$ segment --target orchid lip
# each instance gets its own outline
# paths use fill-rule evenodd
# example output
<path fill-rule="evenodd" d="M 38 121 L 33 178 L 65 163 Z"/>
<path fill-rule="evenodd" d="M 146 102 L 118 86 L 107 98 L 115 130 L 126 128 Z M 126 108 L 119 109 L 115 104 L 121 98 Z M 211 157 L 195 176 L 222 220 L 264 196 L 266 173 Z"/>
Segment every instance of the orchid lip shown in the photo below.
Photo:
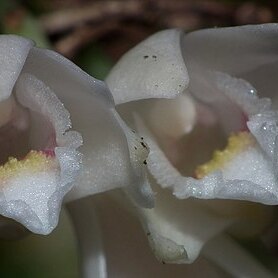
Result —
<path fill-rule="evenodd" d="M 261 25 L 225 29 L 219 28 L 199 31 L 184 35 L 181 41 L 176 41 L 167 33 L 166 44 L 161 44 L 161 33 L 155 34 L 125 55 L 112 70 L 107 81 L 118 105 L 117 109 L 125 120 L 144 137 L 149 147 L 150 152 L 146 162 L 150 173 L 153 188 L 156 193 L 156 206 L 150 210 L 138 209 L 146 234 L 157 257 L 164 262 L 191 262 L 196 259 L 205 243 L 216 235 L 233 226 L 246 226 L 248 231 L 253 228 L 258 232 L 258 221 L 262 216 L 252 209 L 252 214 L 260 218 L 254 220 L 244 216 L 245 206 L 252 205 L 264 208 L 273 208 L 259 204 L 278 205 L 277 171 L 278 131 L 278 112 L 271 110 L 271 100 L 257 97 L 257 91 L 248 81 L 253 80 L 259 94 L 266 88 L 271 96 L 276 85 L 276 51 L 274 39 L 277 33 L 277 25 Z M 225 159 L 218 158 L 214 166 L 199 177 L 193 176 L 197 166 L 210 160 L 214 150 Z M 176 80 L 171 79 L 172 73 L 167 71 L 172 63 L 179 66 L 186 82 L 180 83 Z M 161 50 L 161 45 L 165 46 L 162 52 L 169 59 L 166 67 L 161 62 L 157 68 L 160 58 L 154 63 L 151 57 L 152 52 Z M 224 206 L 237 207 L 238 213 L 227 215 L 228 208 L 217 207 L 214 212 L 205 205 L 210 202 L 218 204 L 222 201 L 214 199 L 222 199 Z M 183 52 L 181 60 L 177 52 L 173 45 Z M 163 193 L 173 199 L 173 203 L 165 199 Z M 198 209 L 207 215 L 194 215 Z M 261 64 L 265 66 L 267 72 L 262 72 Z M 209 201 L 201 201 L 197 199 L 212 199 Z M 212 138 L 213 143 L 205 145 Z M 175 70 L 176 77 L 181 73 Z M 175 89 L 180 84 L 180 91 Z M 174 30 L 167 32 L 175 34 Z M 186 103 L 181 105 L 181 99 Z M 240 80 L 239 76 L 246 77 Z"/>
<path fill-rule="evenodd" d="M 32 148 L 32 142 L 30 142 L 31 124 L 30 111 L 19 103 L 13 95 L 6 100 L 1 102 L 0 105 L 3 106 L 2 113 L 2 124 L 0 128 L 1 149 L 0 152 L 1 156 L 0 161 L 2 165 L 0 169 L 5 169 L 11 172 L 9 168 L 15 169 L 15 165 L 18 163 L 19 168 L 26 159 L 26 156 L 35 152 L 35 149 L 38 154 L 48 157 L 55 157 L 55 147 L 57 147 L 55 131 L 51 123 L 42 115 L 38 115 L 41 119 L 41 124 L 44 124 L 45 129 L 49 129 L 43 141 Z M 12 165 L 14 167 L 8 167 Z M 2 177 L 4 172 L 2 171 Z"/>
<path fill-rule="evenodd" d="M 172 150 L 165 149 L 161 146 L 174 166 L 183 174 L 195 177 L 194 171 L 201 165 L 209 161 L 211 157 L 219 155 L 223 156 L 228 153 L 231 159 L 233 153 L 225 151 L 221 153 L 220 149 L 224 149 L 227 140 L 237 134 L 242 138 L 239 134 L 245 134 L 256 142 L 256 139 L 249 129 L 250 124 L 255 115 L 259 115 L 266 112 L 270 108 L 270 103 L 268 99 L 258 99 L 256 90 L 244 80 L 233 78 L 226 74 L 219 72 L 208 72 L 208 75 L 215 84 L 215 96 L 213 96 L 214 102 L 209 99 L 202 99 L 202 95 L 197 95 L 196 99 L 194 93 L 188 92 L 192 95 L 196 111 L 195 122 L 190 132 L 185 134 L 176 141 L 175 145 L 184 148 L 177 152 L 177 158 L 171 159 Z M 197 153 L 201 153 L 199 160 L 194 161 L 194 157 Z M 180 153 L 186 154 L 185 159 L 181 159 Z M 237 148 L 239 152 L 233 152 L 236 156 L 241 151 Z M 162 137 L 157 141 L 161 143 Z M 216 100 L 216 94 L 220 96 Z M 191 155 L 187 152 L 191 150 Z M 186 161 L 190 157 L 189 163 Z M 221 170 L 221 165 L 219 165 L 219 170 Z M 233 138 L 233 142 L 237 141 Z M 246 150 L 243 147 L 242 151 Z M 206 128 L 208 132 L 205 132 Z M 228 157 L 226 160 L 228 163 Z"/>
<path fill-rule="evenodd" d="M 269 99 L 258 98 L 256 91 L 247 81 L 233 77 L 221 72 L 209 72 L 210 86 L 208 95 L 214 87 L 213 101 L 208 98 L 202 99 L 201 95 L 195 96 L 190 88 L 184 93 L 193 95 L 195 105 L 200 104 L 207 107 L 216 114 L 210 119 L 217 119 L 220 129 L 215 126 L 215 130 L 211 131 L 211 125 L 214 121 L 209 121 L 207 137 L 201 136 L 193 137 L 192 146 L 181 149 L 174 149 L 184 145 L 177 144 L 179 137 L 171 144 L 166 145 L 162 142 L 166 137 L 156 133 L 143 116 L 136 124 L 140 133 L 146 137 L 146 141 L 150 147 L 150 154 L 147 160 L 147 165 L 150 172 L 161 186 L 172 188 L 174 196 L 181 199 L 192 197 L 203 199 L 226 199 L 245 200 L 267 204 L 278 204 L 278 190 L 276 185 L 277 175 L 275 154 L 277 149 L 276 143 L 278 134 L 278 129 L 274 127 L 278 119 L 277 112 L 271 110 L 271 103 Z M 228 137 L 243 131 L 252 138 L 253 143 L 235 153 L 227 162 L 198 180 L 194 174 L 197 166 L 207 162 L 211 159 L 213 151 L 224 149 Z M 207 142 L 212 134 L 217 136 L 212 142 L 222 142 L 220 147 L 206 148 L 211 153 L 205 157 L 201 149 L 203 142 Z M 197 120 L 191 132 L 181 136 L 188 139 L 194 134 L 194 130 L 198 125 L 198 121 L 205 120 L 204 126 L 208 125 L 206 121 L 211 117 L 202 117 L 198 120 L 200 114 L 197 107 Z M 200 155 L 202 160 L 194 164 L 193 158 Z M 176 155 L 174 158 L 169 155 L 174 153 L 169 146 L 173 147 Z M 215 99 L 215 94 L 220 96 Z M 184 165 L 187 159 L 188 164 Z M 193 168 L 185 167 L 189 165 Z M 204 131 L 201 127 L 200 131 Z"/>
<path fill-rule="evenodd" d="M 69 114 L 51 90 L 41 81 L 29 74 L 21 74 L 10 98 L 2 103 L 2 105 L 10 105 L 5 112 L 6 117 L 0 129 L 0 136 L 3 143 L 0 151 L 2 164 L 0 168 L 0 197 L 1 201 L 0 214 L 15 219 L 33 232 L 44 234 L 49 234 L 57 224 L 60 208 L 63 197 L 72 187 L 71 183 L 78 172 L 80 167 L 81 157 L 76 150 L 82 143 L 82 138 L 77 132 L 67 130 L 71 127 Z"/>

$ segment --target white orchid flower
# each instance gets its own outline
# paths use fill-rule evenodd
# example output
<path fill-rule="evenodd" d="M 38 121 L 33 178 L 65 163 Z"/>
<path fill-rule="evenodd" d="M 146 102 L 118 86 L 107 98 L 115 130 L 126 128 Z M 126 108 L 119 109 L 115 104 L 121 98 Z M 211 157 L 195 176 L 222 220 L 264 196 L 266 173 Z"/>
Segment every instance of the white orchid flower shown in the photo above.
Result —
<path fill-rule="evenodd" d="M 214 247 L 225 249 L 231 246 L 230 239 L 223 240 L 222 232 L 227 231 L 247 236 L 261 232 L 271 218 L 273 206 L 278 204 L 277 159 L 278 112 L 275 107 L 275 90 L 277 86 L 277 74 L 278 24 L 267 24 L 229 28 L 210 29 L 184 34 L 178 30 L 168 30 L 157 33 L 144 41 L 123 56 L 110 73 L 106 81 L 114 97 L 117 109 L 124 120 L 144 137 L 150 149 L 149 155 L 146 161 L 148 170 L 154 179 L 152 183 L 156 193 L 156 206 L 152 209 L 137 208 L 152 249 L 160 260 L 167 263 L 191 263 L 198 257 L 205 243 L 220 235 L 219 241 L 205 253 L 234 275 L 239 277 L 238 267 L 242 262 L 227 264 L 219 251 L 215 251 Z M 245 269 L 254 277 L 269 277 L 254 269 L 251 261 L 246 260 Z"/>
<path fill-rule="evenodd" d="M 113 99 L 104 83 L 93 78 L 88 75 L 70 61 L 55 52 L 35 47 L 32 41 L 21 37 L 10 35 L 2 35 L 0 39 L 0 59 L 1 63 L 0 84 L 0 132 L 1 136 L 0 157 L 1 161 L 0 172 L 0 214 L 19 222 L 32 232 L 42 234 L 49 234 L 57 225 L 60 209 L 64 196 L 71 190 L 68 200 L 74 200 L 79 198 L 123 186 L 133 196 L 135 201 L 145 207 L 152 206 L 152 198 L 150 189 L 142 168 L 147 152 L 140 144 L 140 139 L 126 127 L 115 111 Z M 1 230 L 5 225 L 5 218 L 1 219 Z M 74 130 L 70 130 L 73 125 Z"/>

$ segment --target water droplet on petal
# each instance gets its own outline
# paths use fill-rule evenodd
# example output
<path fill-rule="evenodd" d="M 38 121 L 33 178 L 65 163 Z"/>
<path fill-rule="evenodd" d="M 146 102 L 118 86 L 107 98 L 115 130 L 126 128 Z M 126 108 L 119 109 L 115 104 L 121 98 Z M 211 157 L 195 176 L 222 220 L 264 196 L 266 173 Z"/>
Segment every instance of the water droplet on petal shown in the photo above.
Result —
<path fill-rule="evenodd" d="M 248 93 L 251 95 L 257 95 L 257 93 L 255 89 L 250 89 Z"/>

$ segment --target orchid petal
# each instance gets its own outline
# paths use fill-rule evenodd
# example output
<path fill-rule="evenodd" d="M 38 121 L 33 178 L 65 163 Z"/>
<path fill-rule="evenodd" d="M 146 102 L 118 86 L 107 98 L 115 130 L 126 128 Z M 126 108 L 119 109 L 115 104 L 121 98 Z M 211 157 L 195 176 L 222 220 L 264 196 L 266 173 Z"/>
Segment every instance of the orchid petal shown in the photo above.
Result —
<path fill-rule="evenodd" d="M 251 82 L 256 89 L 265 96 L 272 97 L 275 95 L 272 88 L 277 88 L 278 46 L 278 42 L 277 38 L 278 32 L 278 25 L 274 22 L 273 24 L 249 25 L 236 27 L 205 29 L 187 34 L 183 37 L 182 44 L 182 49 L 186 65 L 190 74 L 190 88 L 194 88 L 197 84 L 198 80 L 192 77 L 202 76 L 202 70 L 214 70 L 228 73 L 233 76 L 241 77 Z"/>
<path fill-rule="evenodd" d="M 137 129 L 134 120 L 133 114 L 136 110 L 136 114 L 147 123 L 149 127 L 156 135 L 165 136 L 176 139 L 185 134 L 189 133 L 192 129 L 195 123 L 196 117 L 196 110 L 195 106 L 194 101 L 190 96 L 185 94 L 182 94 L 177 97 L 173 99 L 152 99 L 144 100 L 122 104 L 117 106 L 117 110 L 120 114 L 123 119 L 127 122 L 130 127 Z"/>
<path fill-rule="evenodd" d="M 31 48 L 33 47 L 34 43 L 31 41 L 22 37 L 17 36 L 13 35 L 1 35 L 0 40 L 0 63 L 1 67 L 0 84 L 0 101 L 2 101 L 10 96 L 15 83 L 24 65 L 26 59 Z"/>
<path fill-rule="evenodd" d="M 23 159 L 10 158 L 7 163 L 1 166 L 1 170 L 0 211 L 2 215 L 15 219 L 31 231 L 37 233 L 48 234 L 57 226 L 62 199 L 65 195 L 72 187 L 72 181 L 76 176 L 80 168 L 80 154 L 75 150 L 82 143 L 80 135 L 72 131 L 68 131 L 71 125 L 69 118 L 69 114 L 52 91 L 41 81 L 30 75 L 22 74 L 18 80 L 14 89 L 17 100 L 22 106 L 28 108 L 31 120 L 45 118 L 44 126 L 38 127 L 29 132 L 32 138 L 29 142 L 29 146 L 31 150 Z M 48 154 L 48 148 L 52 153 Z"/>
<path fill-rule="evenodd" d="M 133 130 L 129 129 L 125 123 L 115 111 L 115 117 L 118 121 L 122 128 L 125 132 L 130 153 L 130 159 L 133 170 L 133 181 L 124 188 L 124 189 L 130 196 L 136 204 L 142 207 L 146 208 L 150 208 L 154 207 L 154 194 L 150 185 L 147 175 L 146 161 L 149 151 L 149 150 L 142 137 L 141 136 L 140 140 Z"/>
<path fill-rule="evenodd" d="M 239 76 L 244 73 L 249 72 L 263 65 L 277 61 L 277 55 L 278 39 L 277 41 L 278 24 L 274 23 L 274 24 L 250 25 L 236 27 L 220 28 L 206 29 L 185 34 L 182 40 L 182 49 L 185 59 L 185 63 L 190 66 L 194 64 L 198 64 L 205 69 L 209 69 L 228 73 L 229 75 Z"/>
<path fill-rule="evenodd" d="M 193 264 L 179 265 L 169 264 L 165 261 L 159 262 L 153 255 L 148 245 L 146 234 L 147 230 L 143 231 L 139 221 L 131 212 L 123 208 L 122 204 L 126 204 L 126 200 L 120 199 L 120 204 L 111 198 L 112 194 L 109 195 L 104 195 L 94 196 L 94 200 L 96 205 L 96 210 L 98 213 L 103 239 L 107 262 L 108 274 L 114 277 L 159 277 L 164 278 L 173 276 L 179 278 L 186 276 L 199 278 L 203 277 L 220 278 L 226 277 L 224 272 L 220 269 L 207 261 L 202 256 Z"/>
<path fill-rule="evenodd" d="M 264 130 L 265 122 L 274 123 L 276 118 L 275 113 L 270 115 L 270 101 L 267 99 L 258 99 L 253 88 L 250 84 L 243 80 L 237 79 L 221 73 L 214 73 L 211 77 L 211 84 L 214 84 L 215 91 L 227 99 L 227 103 L 233 103 L 234 106 L 240 107 L 241 111 L 250 117 L 248 124 L 258 141 L 254 146 L 249 148 L 245 151 L 235 155 L 233 160 L 229 163 L 220 171 L 216 171 L 200 180 L 189 177 L 182 176 L 178 171 L 171 163 L 157 144 L 153 134 L 146 127 L 141 118 L 137 117 L 137 122 L 136 127 L 145 138 L 150 148 L 150 154 L 147 160 L 149 170 L 162 187 L 171 187 L 175 195 L 179 198 L 185 198 L 192 197 L 208 199 L 211 198 L 224 198 L 253 201 L 268 204 L 277 204 L 278 200 L 278 190 L 276 184 L 276 172 L 274 171 L 276 163 L 273 147 L 276 143 L 276 134 L 270 126 Z M 218 110 L 220 120 L 226 118 L 227 109 Z M 225 128 L 232 124 L 231 131 L 234 125 L 231 121 L 223 122 Z M 244 168 L 244 171 L 238 170 Z M 266 118 L 268 114 L 268 121 Z M 262 146 L 263 150 L 259 147 Z"/>
<path fill-rule="evenodd" d="M 184 64 L 180 48 L 180 44 L 181 32 L 177 30 L 165 30 L 154 35 L 142 42 L 123 56 L 119 62 L 115 65 L 106 80 L 109 87 L 117 104 L 143 99 L 152 98 L 172 98 L 180 94 L 188 84 L 188 76 L 186 68 Z"/>
<path fill-rule="evenodd" d="M 266 86 L 272 91 L 263 92 L 264 96 L 273 95 L 273 89 L 277 87 L 277 23 L 255 26 L 247 26 L 234 28 L 212 29 L 194 32 L 182 37 L 181 44 L 183 58 L 179 61 L 186 64 L 186 76 L 184 86 L 180 84 L 183 90 L 175 93 L 174 86 L 180 85 L 176 79 L 174 83 L 164 75 L 170 67 L 171 62 L 164 63 L 160 70 L 155 68 L 155 55 L 147 54 L 149 42 L 154 42 L 155 47 L 161 48 L 157 44 L 162 33 L 153 36 L 132 50 L 118 62 L 107 79 L 121 116 L 137 131 L 143 136 L 151 151 L 146 161 L 148 169 L 156 182 L 152 182 L 152 187 L 161 186 L 157 191 L 155 208 L 148 210 L 136 208 L 154 253 L 161 261 L 179 263 L 192 262 L 197 258 L 205 243 L 225 230 L 237 229 L 242 236 L 254 226 L 255 233 L 261 230 L 266 224 L 263 219 L 265 204 L 271 205 L 278 204 L 277 171 L 278 132 L 277 123 L 277 112 L 271 110 L 271 102 L 268 98 L 259 99 L 260 89 Z M 246 148 L 234 153 L 227 163 L 222 165 L 203 177 L 193 178 L 193 173 L 183 176 L 183 171 L 174 156 L 185 156 L 191 163 L 192 150 L 179 149 L 182 140 L 193 133 L 202 125 L 214 134 L 214 126 L 220 130 L 219 142 L 233 133 L 244 130 L 253 141 Z M 231 202 L 223 209 L 218 205 L 211 211 L 211 202 L 222 202 L 221 200 L 207 201 L 197 199 L 224 199 L 226 203 Z M 172 43 L 168 43 L 163 51 L 167 56 L 176 43 L 172 38 Z M 258 79 L 258 83 L 250 83 L 266 66 L 267 70 Z M 230 214 L 225 212 L 236 206 L 242 208 Z M 160 87 L 157 81 L 157 73 L 164 79 Z M 259 221 L 250 214 L 250 210 L 261 216 Z M 177 79 L 182 71 L 176 69 Z M 169 56 L 176 64 L 176 56 Z M 273 86 L 264 85 L 268 80 Z M 154 87 L 160 88 L 158 94 Z M 182 98 L 188 105 L 182 104 Z M 212 225 L 211 229 L 203 228 Z M 173 100 L 164 99 L 177 97 Z M 182 105 L 186 110 L 182 111 Z M 250 203 L 243 200 L 254 202 Z"/>
<path fill-rule="evenodd" d="M 194 261 L 198 256 L 205 242 L 231 225 L 233 219 L 217 217 L 212 214 L 206 212 L 203 206 L 198 204 L 197 200 L 187 200 L 187 202 L 181 202 L 176 199 L 168 192 L 159 190 L 156 196 L 156 207 L 150 210 L 145 210 L 139 209 L 139 215 L 141 215 L 142 222 L 147 234 L 152 248 L 156 256 L 161 260 L 170 263 L 189 263 Z M 150 149 L 150 155 L 147 160 L 149 169 L 158 182 L 162 187 L 170 181 L 171 186 L 181 177 L 173 167 L 170 172 L 170 165 L 166 161 L 161 159 L 163 155 L 161 151 L 158 164 L 154 152 L 159 149 L 150 139 L 150 137 L 138 119 L 137 120 L 137 128 L 140 124 L 139 130 L 146 136 Z M 177 176 L 172 176 L 175 171 Z M 207 224 L 212 222 L 213 225 Z"/>
<path fill-rule="evenodd" d="M 147 165 L 150 172 L 161 187 L 169 188 L 177 198 L 182 199 L 193 197 L 203 199 L 215 199 L 217 198 L 224 199 L 253 200 L 254 202 L 269 203 L 277 203 L 277 197 L 270 192 L 265 184 L 261 181 L 265 188 L 255 184 L 247 180 L 224 180 L 222 175 L 219 171 L 200 180 L 189 177 L 183 177 L 167 158 L 163 152 L 159 147 L 149 131 L 141 120 L 138 117 L 136 120 L 138 129 L 145 138 L 150 149 L 150 153 L 147 160 L 148 164 Z M 261 207 L 252 208 L 253 211 L 257 210 L 257 213 L 264 216 L 260 218 L 260 221 L 253 219 L 249 214 L 245 215 L 244 211 L 248 212 L 248 204 L 243 204 L 243 208 L 233 216 L 238 222 L 243 217 L 245 223 L 249 223 L 247 228 L 242 222 L 241 225 L 240 233 L 244 232 L 249 226 L 254 226 L 253 231 L 259 231 L 269 220 L 269 212 L 265 206 Z M 216 209 L 219 214 L 219 207 L 217 204 Z M 266 178 L 263 171 L 262 177 L 268 179 Z M 238 175 L 243 171 L 237 171 Z"/>
<path fill-rule="evenodd" d="M 148 237 L 151 248 L 158 259 L 167 263 L 192 263 L 199 255 L 203 246 L 207 241 L 227 228 L 234 221 L 226 217 L 221 217 L 214 215 L 204 208 L 206 207 L 195 200 L 189 200 L 186 202 L 179 201 L 169 192 L 165 190 L 158 190 L 156 197 L 156 208 L 140 210 L 139 213 L 141 215 L 142 223 Z"/>
<path fill-rule="evenodd" d="M 79 177 L 75 182 L 78 186 L 73 189 L 71 198 L 79 198 L 96 193 L 102 192 L 113 188 L 126 186 L 131 180 L 131 176 L 132 168 L 129 161 L 129 152 L 125 135 L 114 115 L 113 100 L 104 83 L 93 78 L 88 75 L 71 62 L 59 54 L 52 51 L 33 48 L 30 53 L 24 67 L 23 72 L 31 73 L 39 79 L 44 81 L 55 93 L 71 113 L 72 124 L 82 135 L 84 143 L 80 150 L 83 155 L 83 166 Z"/>

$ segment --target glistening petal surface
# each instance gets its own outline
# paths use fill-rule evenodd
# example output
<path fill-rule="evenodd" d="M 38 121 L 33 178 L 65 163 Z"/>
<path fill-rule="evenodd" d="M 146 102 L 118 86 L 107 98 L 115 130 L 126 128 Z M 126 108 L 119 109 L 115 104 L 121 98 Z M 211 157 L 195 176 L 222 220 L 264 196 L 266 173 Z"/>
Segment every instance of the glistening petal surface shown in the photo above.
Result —
<path fill-rule="evenodd" d="M 181 31 L 177 30 L 166 30 L 157 33 L 139 44 L 124 55 L 116 65 L 114 66 L 106 80 L 115 100 L 115 104 L 119 104 L 140 99 L 155 98 L 172 98 L 181 93 L 188 84 L 188 77 L 187 70 L 183 61 L 180 47 Z"/>
<path fill-rule="evenodd" d="M 250 25 L 235 27 L 206 29 L 185 34 L 182 40 L 182 50 L 186 65 L 190 74 L 190 86 L 194 87 L 198 81 L 197 77 L 202 75 L 204 70 L 213 70 L 225 72 L 233 76 L 242 77 L 250 82 L 258 91 L 259 95 L 271 97 L 275 96 L 273 89 L 277 87 L 278 81 L 277 75 L 278 69 L 278 24 L 274 23 L 272 24 Z M 191 79 L 192 76 L 196 76 L 194 80 Z"/>
<path fill-rule="evenodd" d="M 15 83 L 22 69 L 29 52 L 32 47 L 35 44 L 31 41 L 22 37 L 17 36 L 13 35 L 0 35 L 0 73 L 1 71 L 0 78 L 0 101 L 4 100 L 10 96 Z"/>
<path fill-rule="evenodd" d="M 132 170 L 130 163 L 129 152 L 125 135 L 114 115 L 114 105 L 112 97 L 103 82 L 97 80 L 91 77 L 71 62 L 59 54 L 52 51 L 33 48 L 25 64 L 23 71 L 34 75 L 39 79 L 43 80 L 55 93 L 70 112 L 73 126 L 77 130 L 82 134 L 84 145 L 80 148 L 80 152 L 84 154 L 83 159 L 83 167 L 72 193 L 75 198 L 81 197 L 108 190 L 117 187 L 121 187 L 127 185 L 130 180 L 130 174 Z"/>
<path fill-rule="evenodd" d="M 30 75 L 24 74 L 19 77 L 14 90 L 19 104 L 28 109 L 31 121 L 34 117 L 45 120 L 44 125 L 39 127 L 35 124 L 31 124 L 29 145 L 30 151 L 22 158 L 9 158 L 7 162 L 1 167 L 0 211 L 2 215 L 15 219 L 33 232 L 41 234 L 48 234 L 55 228 L 58 222 L 61 204 L 64 196 L 72 187 L 71 183 L 76 176 L 80 168 L 80 155 L 75 149 L 81 144 L 81 140 L 80 136 L 69 138 L 69 134 L 68 130 L 71 124 L 68 113 L 53 92 L 41 81 Z M 58 145 L 52 144 L 57 141 Z M 43 133 L 41 127 L 46 131 Z M 51 154 L 47 152 L 51 150 Z M 47 140 L 43 137 L 46 136 Z"/>

